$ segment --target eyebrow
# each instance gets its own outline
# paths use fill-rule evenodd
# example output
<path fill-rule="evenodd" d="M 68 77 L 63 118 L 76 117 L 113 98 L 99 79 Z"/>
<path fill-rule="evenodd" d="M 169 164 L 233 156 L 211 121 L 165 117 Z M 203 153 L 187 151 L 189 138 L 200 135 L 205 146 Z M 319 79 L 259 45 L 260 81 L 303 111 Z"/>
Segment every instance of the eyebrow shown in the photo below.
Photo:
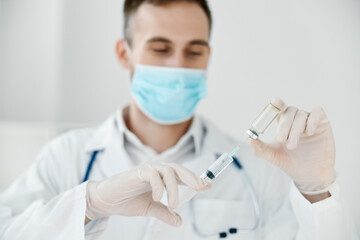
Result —
<path fill-rule="evenodd" d="M 173 42 L 168 39 L 163 37 L 153 37 L 148 40 L 147 39 L 147 43 L 159 42 L 166 43 L 171 43 Z M 207 41 L 199 39 L 195 40 L 193 40 L 188 43 L 188 45 L 200 45 L 208 47 L 209 45 L 209 43 Z"/>
<path fill-rule="evenodd" d="M 189 45 L 200 45 L 208 47 L 209 45 L 209 43 L 207 41 L 203 40 L 194 40 L 190 42 Z"/>
<path fill-rule="evenodd" d="M 154 37 L 150 38 L 148 41 L 147 39 L 147 43 L 160 42 L 167 43 L 171 43 L 171 41 L 163 37 Z"/>

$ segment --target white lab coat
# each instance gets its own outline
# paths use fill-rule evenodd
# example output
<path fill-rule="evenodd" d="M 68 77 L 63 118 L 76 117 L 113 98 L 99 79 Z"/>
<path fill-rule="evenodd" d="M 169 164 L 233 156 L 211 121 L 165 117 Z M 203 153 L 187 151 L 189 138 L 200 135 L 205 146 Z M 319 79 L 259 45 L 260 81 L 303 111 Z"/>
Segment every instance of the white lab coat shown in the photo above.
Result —
<path fill-rule="evenodd" d="M 172 227 L 150 217 L 129 217 L 115 216 L 90 222 L 84 227 L 86 203 L 86 182 L 81 184 L 92 152 L 96 150 L 101 150 L 91 172 L 90 179 L 99 180 L 129 169 L 135 166 L 122 146 L 123 138 L 117 130 L 115 116 L 111 116 L 106 122 L 96 129 L 79 130 L 67 133 L 55 139 L 43 149 L 37 160 L 28 171 L 13 183 L 0 197 L 0 239 L 7 239 L 156 239 L 203 239 L 194 232 L 189 217 L 189 203 L 185 203 L 179 210 L 183 220 L 182 226 L 178 228 Z M 339 192 L 336 184 L 331 190 L 332 197 L 312 205 L 303 197 L 285 174 L 264 160 L 254 157 L 247 144 L 240 144 L 241 149 L 237 155 L 253 186 L 260 204 L 261 216 L 260 227 L 255 231 L 242 231 L 234 235 L 229 235 L 227 239 L 265 239 L 269 240 L 290 239 L 356 239 L 355 231 L 342 203 L 339 199 Z M 195 213 L 197 226 L 205 233 L 214 233 L 225 231 L 230 227 L 249 227 L 254 220 L 253 207 L 248 191 L 240 177 L 240 172 L 236 167 L 232 166 L 214 182 L 212 189 L 194 198 Z M 192 158 L 180 163 L 199 175 L 215 160 L 215 154 L 229 151 L 239 143 L 223 134 L 214 126 L 202 118 L 198 117 L 204 132 L 200 153 Z M 208 239 L 219 239 L 215 237 Z"/>

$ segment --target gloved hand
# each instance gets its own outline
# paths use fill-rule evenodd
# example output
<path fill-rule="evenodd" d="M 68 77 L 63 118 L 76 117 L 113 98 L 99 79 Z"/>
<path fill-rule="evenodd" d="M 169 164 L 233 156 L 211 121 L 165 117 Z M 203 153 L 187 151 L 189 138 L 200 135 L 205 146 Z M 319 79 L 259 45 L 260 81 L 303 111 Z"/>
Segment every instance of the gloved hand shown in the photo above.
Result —
<path fill-rule="evenodd" d="M 273 98 L 271 103 L 282 110 L 277 119 L 279 124 L 277 129 L 276 140 L 269 144 L 265 143 L 260 140 L 249 140 L 256 156 L 263 158 L 269 161 L 280 168 L 292 178 L 295 184 L 303 194 L 313 195 L 328 192 L 328 188 L 335 180 L 334 162 L 335 160 L 335 148 L 333 136 L 330 124 L 322 108 L 320 107 L 315 108 L 309 113 L 294 107 L 286 107 L 285 103 L 279 98 Z"/>
<path fill-rule="evenodd" d="M 164 189 L 166 189 L 168 200 L 168 204 L 171 209 L 175 209 L 179 202 L 178 189 L 178 184 L 184 184 L 198 191 L 207 189 L 208 187 L 204 185 L 200 178 L 189 170 L 177 164 L 173 163 L 153 164 L 155 163 L 144 163 L 135 168 L 125 172 L 120 173 L 109 178 L 98 182 L 89 181 L 87 185 L 87 192 L 86 196 L 87 200 L 86 217 L 91 220 L 97 219 L 113 215 L 132 216 L 151 216 L 159 219 L 173 226 L 179 226 L 182 222 L 181 217 L 176 213 L 163 204 L 159 202 L 162 198 Z"/>

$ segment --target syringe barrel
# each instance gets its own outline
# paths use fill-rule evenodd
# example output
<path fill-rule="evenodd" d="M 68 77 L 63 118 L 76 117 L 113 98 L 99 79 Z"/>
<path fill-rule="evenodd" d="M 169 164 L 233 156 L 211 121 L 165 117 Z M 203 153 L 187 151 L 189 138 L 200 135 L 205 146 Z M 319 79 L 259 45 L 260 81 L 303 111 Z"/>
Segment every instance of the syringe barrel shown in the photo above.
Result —
<path fill-rule="evenodd" d="M 214 163 L 210 165 L 210 166 L 200 177 L 204 182 L 204 183 L 208 184 L 209 183 L 219 175 L 233 160 L 233 159 L 230 154 L 226 153 L 223 153 Z"/>
<path fill-rule="evenodd" d="M 270 103 L 269 103 L 253 122 L 250 129 L 247 132 L 250 137 L 254 139 L 258 138 L 260 134 L 262 134 L 277 116 L 281 110 L 276 107 Z"/>

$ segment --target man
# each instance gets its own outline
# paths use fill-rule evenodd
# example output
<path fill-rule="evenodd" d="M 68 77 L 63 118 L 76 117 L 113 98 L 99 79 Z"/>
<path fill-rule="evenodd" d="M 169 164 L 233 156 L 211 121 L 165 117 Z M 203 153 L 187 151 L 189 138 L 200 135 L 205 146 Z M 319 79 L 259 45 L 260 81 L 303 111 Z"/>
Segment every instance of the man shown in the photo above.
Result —
<path fill-rule="evenodd" d="M 38 159 L 28 172 L 17 180 L 0 198 L 0 235 L 6 239 L 192 239 L 228 237 L 244 239 L 355 239 L 355 232 L 347 218 L 343 205 L 339 202 L 334 165 L 335 156 L 334 143 L 330 125 L 322 108 L 316 108 L 309 113 L 293 107 L 288 107 L 279 99 L 273 99 L 272 104 L 281 109 L 276 141 L 270 144 L 256 140 L 250 141 L 253 151 L 259 158 L 254 157 L 248 144 L 240 144 L 240 151 L 235 155 L 237 166 L 233 164 L 209 188 L 197 177 L 215 160 L 216 156 L 237 146 L 238 142 L 224 135 L 205 119 L 193 115 L 196 105 L 206 94 L 205 73 L 210 55 L 209 39 L 211 27 L 211 16 L 206 0 L 126 0 L 124 6 L 125 24 L 124 28 L 125 38 L 117 42 L 116 51 L 120 64 L 131 72 L 131 89 L 132 97 L 130 105 L 117 112 L 98 128 L 70 132 L 56 139 L 44 148 Z M 201 193 L 192 201 L 180 202 L 178 185 L 184 185 Z M 241 177 L 245 170 L 249 182 Z M 256 216 L 257 206 L 261 216 Z"/>

